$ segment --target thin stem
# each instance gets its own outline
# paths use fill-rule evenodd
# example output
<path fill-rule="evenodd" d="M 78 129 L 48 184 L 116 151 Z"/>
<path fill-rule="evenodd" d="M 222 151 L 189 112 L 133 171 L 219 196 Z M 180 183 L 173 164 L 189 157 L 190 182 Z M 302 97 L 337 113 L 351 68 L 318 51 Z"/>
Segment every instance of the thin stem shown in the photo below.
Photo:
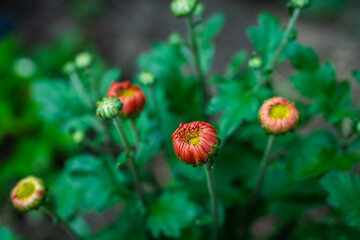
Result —
<path fill-rule="evenodd" d="M 67 233 L 71 239 L 82 239 L 73 229 L 68 222 L 59 217 L 56 212 L 49 208 L 44 205 L 42 205 L 41 208 L 42 211 L 52 219 L 54 223 L 61 226 Z"/>
<path fill-rule="evenodd" d="M 206 80 L 205 75 L 202 69 L 200 59 L 201 59 L 200 55 L 199 48 L 196 38 L 195 29 L 194 30 L 195 26 L 191 15 L 186 18 L 187 22 L 188 29 L 190 42 L 190 48 L 194 56 L 195 64 L 196 69 L 200 86 L 202 90 L 202 109 L 205 109 L 205 104 L 209 97 L 208 97 L 206 85 Z"/>
<path fill-rule="evenodd" d="M 145 209 L 145 213 L 143 216 L 143 226 L 145 233 L 147 239 L 151 240 L 152 238 L 151 233 L 147 230 L 146 225 L 146 217 L 149 213 L 149 209 L 144 197 L 144 193 L 142 188 L 140 179 L 136 166 L 134 158 L 131 154 L 131 148 L 124 131 L 120 122 L 119 117 L 113 119 L 113 121 L 117 129 L 125 148 L 126 154 L 127 152 L 126 162 L 131 172 L 134 179 L 134 183 L 136 194 L 140 203 Z"/>
<path fill-rule="evenodd" d="M 275 135 L 270 135 L 269 139 L 268 140 L 266 148 L 262 159 L 260 169 L 258 175 L 256 186 L 254 191 L 252 195 L 252 202 L 256 202 L 261 189 L 265 172 L 266 169 L 269 161 L 269 156 L 275 140 Z"/>
<path fill-rule="evenodd" d="M 213 239 L 216 240 L 218 239 L 218 213 L 216 196 L 215 192 L 214 187 L 212 176 L 211 163 L 207 163 L 206 165 L 205 163 L 205 169 L 207 180 L 207 184 L 210 197 L 211 201 L 213 218 Z"/>
<path fill-rule="evenodd" d="M 125 148 L 125 150 L 127 154 L 127 163 L 132 174 L 134 179 L 134 183 L 138 198 L 140 202 L 145 208 L 147 207 L 144 200 L 144 194 L 142 189 L 140 180 L 133 156 L 131 156 L 131 148 L 124 131 L 121 125 L 119 118 L 118 117 L 113 119 L 115 125 L 117 129 Z"/>
<path fill-rule="evenodd" d="M 265 69 L 266 70 L 273 70 L 273 69 L 279 58 L 284 48 L 288 42 L 289 35 L 294 27 L 297 20 L 300 14 L 300 9 L 296 7 L 289 21 L 280 43 L 274 54 Z"/>
<path fill-rule="evenodd" d="M 70 80 L 77 94 L 86 106 L 91 109 L 95 107 L 85 89 L 78 75 L 75 71 L 74 71 L 69 74 Z"/>
<path fill-rule="evenodd" d="M 113 119 L 114 125 L 115 125 L 120 137 L 123 144 L 126 152 L 129 153 L 131 152 L 131 148 L 126 136 L 119 119 L 118 117 L 117 117 Z"/>
<path fill-rule="evenodd" d="M 136 145 L 138 146 L 140 143 L 139 133 L 136 125 L 135 120 L 134 118 L 131 118 L 129 119 L 131 131 L 133 136 L 135 140 Z"/>

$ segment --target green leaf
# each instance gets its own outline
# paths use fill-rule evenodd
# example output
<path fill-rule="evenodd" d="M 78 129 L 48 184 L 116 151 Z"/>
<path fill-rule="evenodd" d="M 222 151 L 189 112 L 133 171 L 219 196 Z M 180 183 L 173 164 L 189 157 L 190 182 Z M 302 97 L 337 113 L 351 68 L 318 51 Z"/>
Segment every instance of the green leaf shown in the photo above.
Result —
<path fill-rule="evenodd" d="M 147 223 L 154 237 L 159 238 L 161 233 L 165 235 L 166 237 L 175 238 L 179 237 L 182 229 L 194 224 L 194 221 L 197 214 L 197 210 L 195 204 L 189 201 L 187 195 L 183 192 L 176 192 L 172 193 L 168 192 L 164 192 L 160 197 L 154 205 L 150 211 L 150 214 Z"/>
<path fill-rule="evenodd" d="M 0 239 L 3 240 L 15 240 L 19 238 L 17 237 L 7 228 L 3 226 L 0 226 Z"/>
<path fill-rule="evenodd" d="M 79 155 L 67 161 L 66 164 L 65 170 L 68 175 L 70 180 L 75 188 L 82 190 L 82 196 L 80 204 L 81 208 L 86 209 L 94 208 L 99 211 L 103 211 L 110 207 L 120 200 L 128 192 L 124 185 L 125 181 L 124 176 L 120 175 L 119 171 L 115 168 L 115 164 L 109 162 L 105 159 L 96 158 L 90 155 Z"/>
<path fill-rule="evenodd" d="M 230 79 L 238 72 L 239 68 L 241 68 L 245 61 L 247 56 L 247 52 L 245 50 L 241 50 L 237 52 L 236 52 L 232 58 L 226 69 L 225 76 L 229 79 Z"/>
<path fill-rule="evenodd" d="M 72 114 L 72 105 L 68 103 L 72 102 L 75 95 L 70 88 L 64 81 L 60 80 L 38 80 L 32 84 L 31 89 L 31 94 L 34 100 L 40 105 L 39 110 L 39 114 L 42 119 L 49 121 L 53 121 L 64 118 L 64 116 L 68 116 Z"/>
<path fill-rule="evenodd" d="M 136 154 L 136 161 L 141 165 L 145 163 L 161 149 L 161 145 L 164 139 L 163 134 L 160 128 L 157 124 L 153 124 L 152 126 L 148 124 L 148 128 L 144 134 L 145 136 L 142 140 L 138 148 L 138 150 Z"/>
<path fill-rule="evenodd" d="M 79 217 L 74 217 L 76 218 L 72 218 L 69 222 L 71 228 L 72 227 L 78 235 L 78 236 L 82 236 L 80 237 L 85 238 L 89 236 L 90 234 L 90 230 L 86 222 L 83 218 Z"/>
<path fill-rule="evenodd" d="M 219 86 L 218 95 L 213 98 L 208 105 L 207 112 L 211 114 L 222 112 L 222 114 L 219 120 L 219 137 L 223 140 L 231 134 L 240 124 L 243 120 L 252 121 L 257 118 L 257 111 L 262 101 L 267 98 L 269 94 L 265 87 L 255 92 L 251 90 L 255 85 L 257 81 L 256 76 L 252 70 L 248 70 L 240 75 L 236 78 Z"/>
<path fill-rule="evenodd" d="M 340 121 L 344 118 L 346 117 L 350 117 L 353 113 L 351 109 L 350 110 L 351 100 L 351 92 L 350 85 L 348 81 L 343 81 L 341 82 L 336 84 L 336 86 L 334 90 L 334 94 L 331 98 L 330 97 L 326 103 L 326 108 L 324 108 L 324 114 L 327 119 L 330 123 L 336 123 Z"/>
<path fill-rule="evenodd" d="M 66 121 L 64 121 L 61 127 L 62 130 L 67 133 L 71 133 L 77 130 L 86 131 L 93 129 L 97 131 L 97 132 L 101 132 L 105 131 L 103 124 L 100 121 L 96 116 L 95 114 L 84 114 L 82 115 L 74 116 Z"/>
<path fill-rule="evenodd" d="M 300 93 L 309 98 L 314 100 L 314 103 L 309 107 L 313 114 L 319 113 L 323 113 L 325 118 L 331 123 L 335 123 L 342 119 L 342 118 L 351 114 L 350 107 L 351 100 L 350 95 L 350 88 L 347 81 L 337 82 L 335 72 L 331 64 L 325 63 L 323 66 L 313 71 L 302 71 L 297 75 L 290 76 L 290 80 L 295 87 L 300 91 Z"/>
<path fill-rule="evenodd" d="M 118 168 L 124 164 L 128 156 L 129 155 L 125 152 L 122 153 L 118 156 L 116 160 L 116 164 L 117 168 Z"/>
<path fill-rule="evenodd" d="M 360 70 L 355 70 L 354 72 L 353 70 L 353 75 L 356 80 L 360 83 Z"/>
<path fill-rule="evenodd" d="M 304 138 L 295 140 L 288 150 L 286 160 L 295 178 L 300 179 L 308 178 L 317 176 L 331 169 L 342 170 L 349 170 L 358 160 L 357 156 L 353 154 L 343 153 L 337 153 L 338 146 L 335 137 L 330 132 L 324 131 L 317 131 Z"/>
<path fill-rule="evenodd" d="M 120 79 L 121 75 L 121 71 L 119 69 L 115 68 L 112 69 L 108 70 L 107 70 L 102 76 L 99 83 L 99 92 L 101 97 L 104 97 L 111 83 Z"/>
<path fill-rule="evenodd" d="M 66 219 L 71 219 L 71 218 L 79 207 L 82 199 L 83 195 L 82 189 L 73 186 L 73 184 L 68 174 L 63 173 L 58 176 L 56 180 L 50 188 L 50 195 L 53 197 L 57 212 L 61 218 Z"/>
<path fill-rule="evenodd" d="M 220 13 L 216 13 L 208 18 L 204 23 L 202 28 L 195 32 L 198 35 L 200 62 L 201 67 L 204 73 L 208 73 L 211 67 L 211 65 L 215 52 L 215 48 L 213 42 L 214 38 L 216 37 L 222 28 L 224 24 L 224 14 Z"/>
<path fill-rule="evenodd" d="M 201 36 L 205 42 L 209 42 L 213 40 L 219 33 L 220 32 L 224 25 L 225 17 L 223 13 L 215 13 L 206 20 L 203 26 L 203 30 L 202 31 Z"/>
<path fill-rule="evenodd" d="M 178 43 L 174 44 L 170 43 L 159 43 L 154 45 L 152 50 L 143 54 L 137 59 L 137 63 L 140 69 L 150 72 L 156 76 L 156 85 L 154 88 L 155 98 L 159 95 L 165 98 L 168 110 L 171 110 L 171 113 L 180 114 L 182 118 L 188 119 L 188 120 L 201 118 L 200 99 L 198 84 L 197 79 L 193 76 L 189 76 L 181 71 L 185 65 L 186 61 L 183 50 L 183 46 Z M 164 104 L 161 102 L 157 104 Z"/>
<path fill-rule="evenodd" d="M 302 71 L 313 71 L 319 68 L 319 60 L 315 52 L 310 48 L 305 47 L 297 43 L 294 42 L 289 44 L 286 50 L 286 53 L 291 63 L 297 70 Z"/>
<path fill-rule="evenodd" d="M 348 173 L 333 171 L 325 175 L 321 180 L 321 184 L 325 190 L 329 193 L 327 200 L 329 204 L 339 211 L 342 215 L 345 221 L 351 226 L 358 228 L 360 227 L 360 201 L 359 203 L 360 195 L 360 178 L 354 173 Z"/>
<path fill-rule="evenodd" d="M 283 35 L 283 31 L 280 28 L 278 19 L 277 19 L 271 15 L 266 13 L 261 13 L 258 19 L 258 28 L 253 27 L 247 28 L 247 34 L 251 41 L 254 48 L 261 56 L 263 60 L 263 66 L 267 66 L 271 58 L 279 45 Z"/>

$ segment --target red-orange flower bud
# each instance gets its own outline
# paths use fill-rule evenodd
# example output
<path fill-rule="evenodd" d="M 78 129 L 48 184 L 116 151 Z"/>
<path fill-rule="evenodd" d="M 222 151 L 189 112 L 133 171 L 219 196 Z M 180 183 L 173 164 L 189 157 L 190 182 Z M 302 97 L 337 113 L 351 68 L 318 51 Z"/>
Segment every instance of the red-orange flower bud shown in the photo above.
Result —
<path fill-rule="evenodd" d="M 123 103 L 123 107 L 121 111 L 120 112 L 120 116 L 124 118 L 136 116 L 143 108 L 146 102 L 146 99 L 144 94 L 140 87 L 131 83 L 127 81 L 123 81 L 125 82 L 113 82 L 110 86 L 106 94 L 107 99 L 108 97 L 113 96 L 117 98 Z"/>
<path fill-rule="evenodd" d="M 181 124 L 172 135 L 173 147 L 176 155 L 183 163 L 190 164 L 194 166 L 200 166 L 208 162 L 214 155 L 218 153 L 218 147 L 220 143 L 220 139 L 218 138 L 217 133 L 213 126 L 207 123 L 200 121 L 190 122 L 192 123 Z"/>
<path fill-rule="evenodd" d="M 299 120 L 299 113 L 297 109 L 293 103 L 284 98 L 278 97 L 274 97 L 265 101 L 259 110 L 258 117 L 261 124 L 264 129 L 265 129 L 266 133 L 273 134 L 283 134 L 293 129 L 297 124 Z"/>

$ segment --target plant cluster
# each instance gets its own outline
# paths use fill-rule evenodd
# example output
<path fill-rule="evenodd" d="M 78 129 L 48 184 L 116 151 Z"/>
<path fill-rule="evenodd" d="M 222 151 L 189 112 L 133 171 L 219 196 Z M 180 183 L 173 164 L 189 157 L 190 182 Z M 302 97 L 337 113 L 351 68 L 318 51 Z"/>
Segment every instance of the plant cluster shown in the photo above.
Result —
<path fill-rule="evenodd" d="M 39 105 L 38 114 L 45 121 L 53 123 L 63 132 L 72 136 L 74 143 L 79 145 L 78 154 L 66 160 L 63 169 L 56 178 L 44 182 L 36 177 L 24 178 L 14 188 L 10 196 L 15 208 L 24 211 L 39 209 L 54 218 L 73 238 L 82 239 L 210 239 L 357 239 L 360 222 L 360 179 L 353 169 L 359 158 L 360 130 L 358 106 L 352 107 L 349 80 L 337 80 L 334 68 L 330 62 L 321 63 L 313 49 L 297 42 L 296 22 L 302 12 L 311 5 L 311 0 L 292 0 L 288 2 L 289 22 L 283 29 L 278 19 L 265 12 L 258 17 L 258 24 L 245 30 L 252 44 L 251 55 L 245 49 L 236 52 L 223 73 L 213 75 L 210 70 L 215 53 L 214 41 L 224 24 L 224 15 L 218 12 L 207 19 L 203 17 L 204 5 L 196 0 L 173 0 L 169 9 L 175 17 L 186 22 L 188 29 L 186 37 L 174 32 L 166 41 L 155 44 L 151 50 L 140 55 L 136 62 L 139 71 L 131 82 L 122 80 L 120 69 L 104 70 L 102 65 L 93 54 L 86 52 L 79 54 L 64 66 L 63 71 L 67 77 L 63 79 L 41 79 L 31 85 L 31 95 Z M 109 216 L 109 211 L 115 216 L 111 222 L 96 230 L 89 228 L 85 217 L 94 212 Z M 284 81 L 285 89 L 274 83 L 276 67 L 280 62 L 289 62 L 293 71 Z M 266 218 L 272 218 L 270 231 L 259 231 L 254 227 Z M 354 71 L 354 77 L 360 82 L 360 71 Z M 314 128 L 310 125 L 315 121 L 321 121 Z"/>

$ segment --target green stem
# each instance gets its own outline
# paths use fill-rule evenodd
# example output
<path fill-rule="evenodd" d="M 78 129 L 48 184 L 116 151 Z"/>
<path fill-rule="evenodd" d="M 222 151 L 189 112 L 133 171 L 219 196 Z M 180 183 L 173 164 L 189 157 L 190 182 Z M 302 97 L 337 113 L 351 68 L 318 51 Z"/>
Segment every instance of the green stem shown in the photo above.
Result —
<path fill-rule="evenodd" d="M 266 169 L 269 161 L 269 156 L 275 140 L 275 135 L 270 135 L 269 139 L 268 140 L 266 148 L 262 159 L 260 169 L 258 175 L 256 186 L 254 191 L 252 195 L 252 202 L 256 202 L 258 198 L 259 194 L 261 190 L 262 185 L 265 172 Z"/>
<path fill-rule="evenodd" d="M 206 164 L 205 165 L 205 169 L 207 180 L 207 184 L 210 197 L 211 201 L 212 208 L 213 222 L 213 239 L 216 240 L 218 239 L 218 213 L 216 196 L 215 192 L 214 187 L 212 176 L 211 164 L 210 162 Z"/>
<path fill-rule="evenodd" d="M 131 118 L 129 119 L 131 131 L 133 136 L 135 140 L 136 145 L 138 146 L 140 143 L 139 133 L 136 125 L 135 120 L 134 118 Z"/>
<path fill-rule="evenodd" d="M 136 190 L 139 201 L 146 209 L 147 207 L 144 200 L 144 195 L 143 191 L 141 187 L 141 184 L 138 172 L 136 168 L 135 162 L 133 156 L 131 156 L 131 148 L 124 131 L 121 125 L 119 118 L 118 117 L 113 119 L 115 125 L 117 129 L 125 148 L 125 150 L 127 154 L 127 163 L 130 170 L 133 176 L 134 180 L 135 190 Z"/>
<path fill-rule="evenodd" d="M 119 119 L 118 117 L 117 117 L 113 119 L 114 125 L 115 125 L 120 137 L 125 149 L 125 150 L 128 154 L 131 153 L 131 148 L 126 136 Z"/>
<path fill-rule="evenodd" d="M 202 109 L 205 109 L 205 104 L 209 97 L 207 93 L 206 82 L 205 74 L 204 73 L 201 66 L 199 47 L 196 39 L 195 28 L 194 30 L 195 26 L 191 15 L 186 18 L 187 22 L 188 29 L 190 42 L 190 47 L 193 54 L 194 55 L 195 65 L 198 77 L 200 87 L 202 90 Z"/>
<path fill-rule="evenodd" d="M 274 54 L 265 69 L 266 70 L 273 70 L 273 69 L 277 62 L 284 48 L 288 42 L 289 35 L 294 27 L 297 20 L 300 14 L 300 9 L 296 7 L 289 21 L 280 43 Z"/>
<path fill-rule="evenodd" d="M 95 106 L 92 102 L 88 95 L 86 90 L 83 85 L 78 75 L 75 71 L 74 71 L 69 74 L 70 80 L 77 94 L 83 102 L 89 109 L 93 109 Z"/>
<path fill-rule="evenodd" d="M 56 212 L 52 210 L 44 205 L 42 205 L 41 208 L 42 211 L 52 219 L 54 223 L 61 226 L 67 233 L 71 239 L 82 239 L 73 229 L 68 222 L 59 217 Z"/>

